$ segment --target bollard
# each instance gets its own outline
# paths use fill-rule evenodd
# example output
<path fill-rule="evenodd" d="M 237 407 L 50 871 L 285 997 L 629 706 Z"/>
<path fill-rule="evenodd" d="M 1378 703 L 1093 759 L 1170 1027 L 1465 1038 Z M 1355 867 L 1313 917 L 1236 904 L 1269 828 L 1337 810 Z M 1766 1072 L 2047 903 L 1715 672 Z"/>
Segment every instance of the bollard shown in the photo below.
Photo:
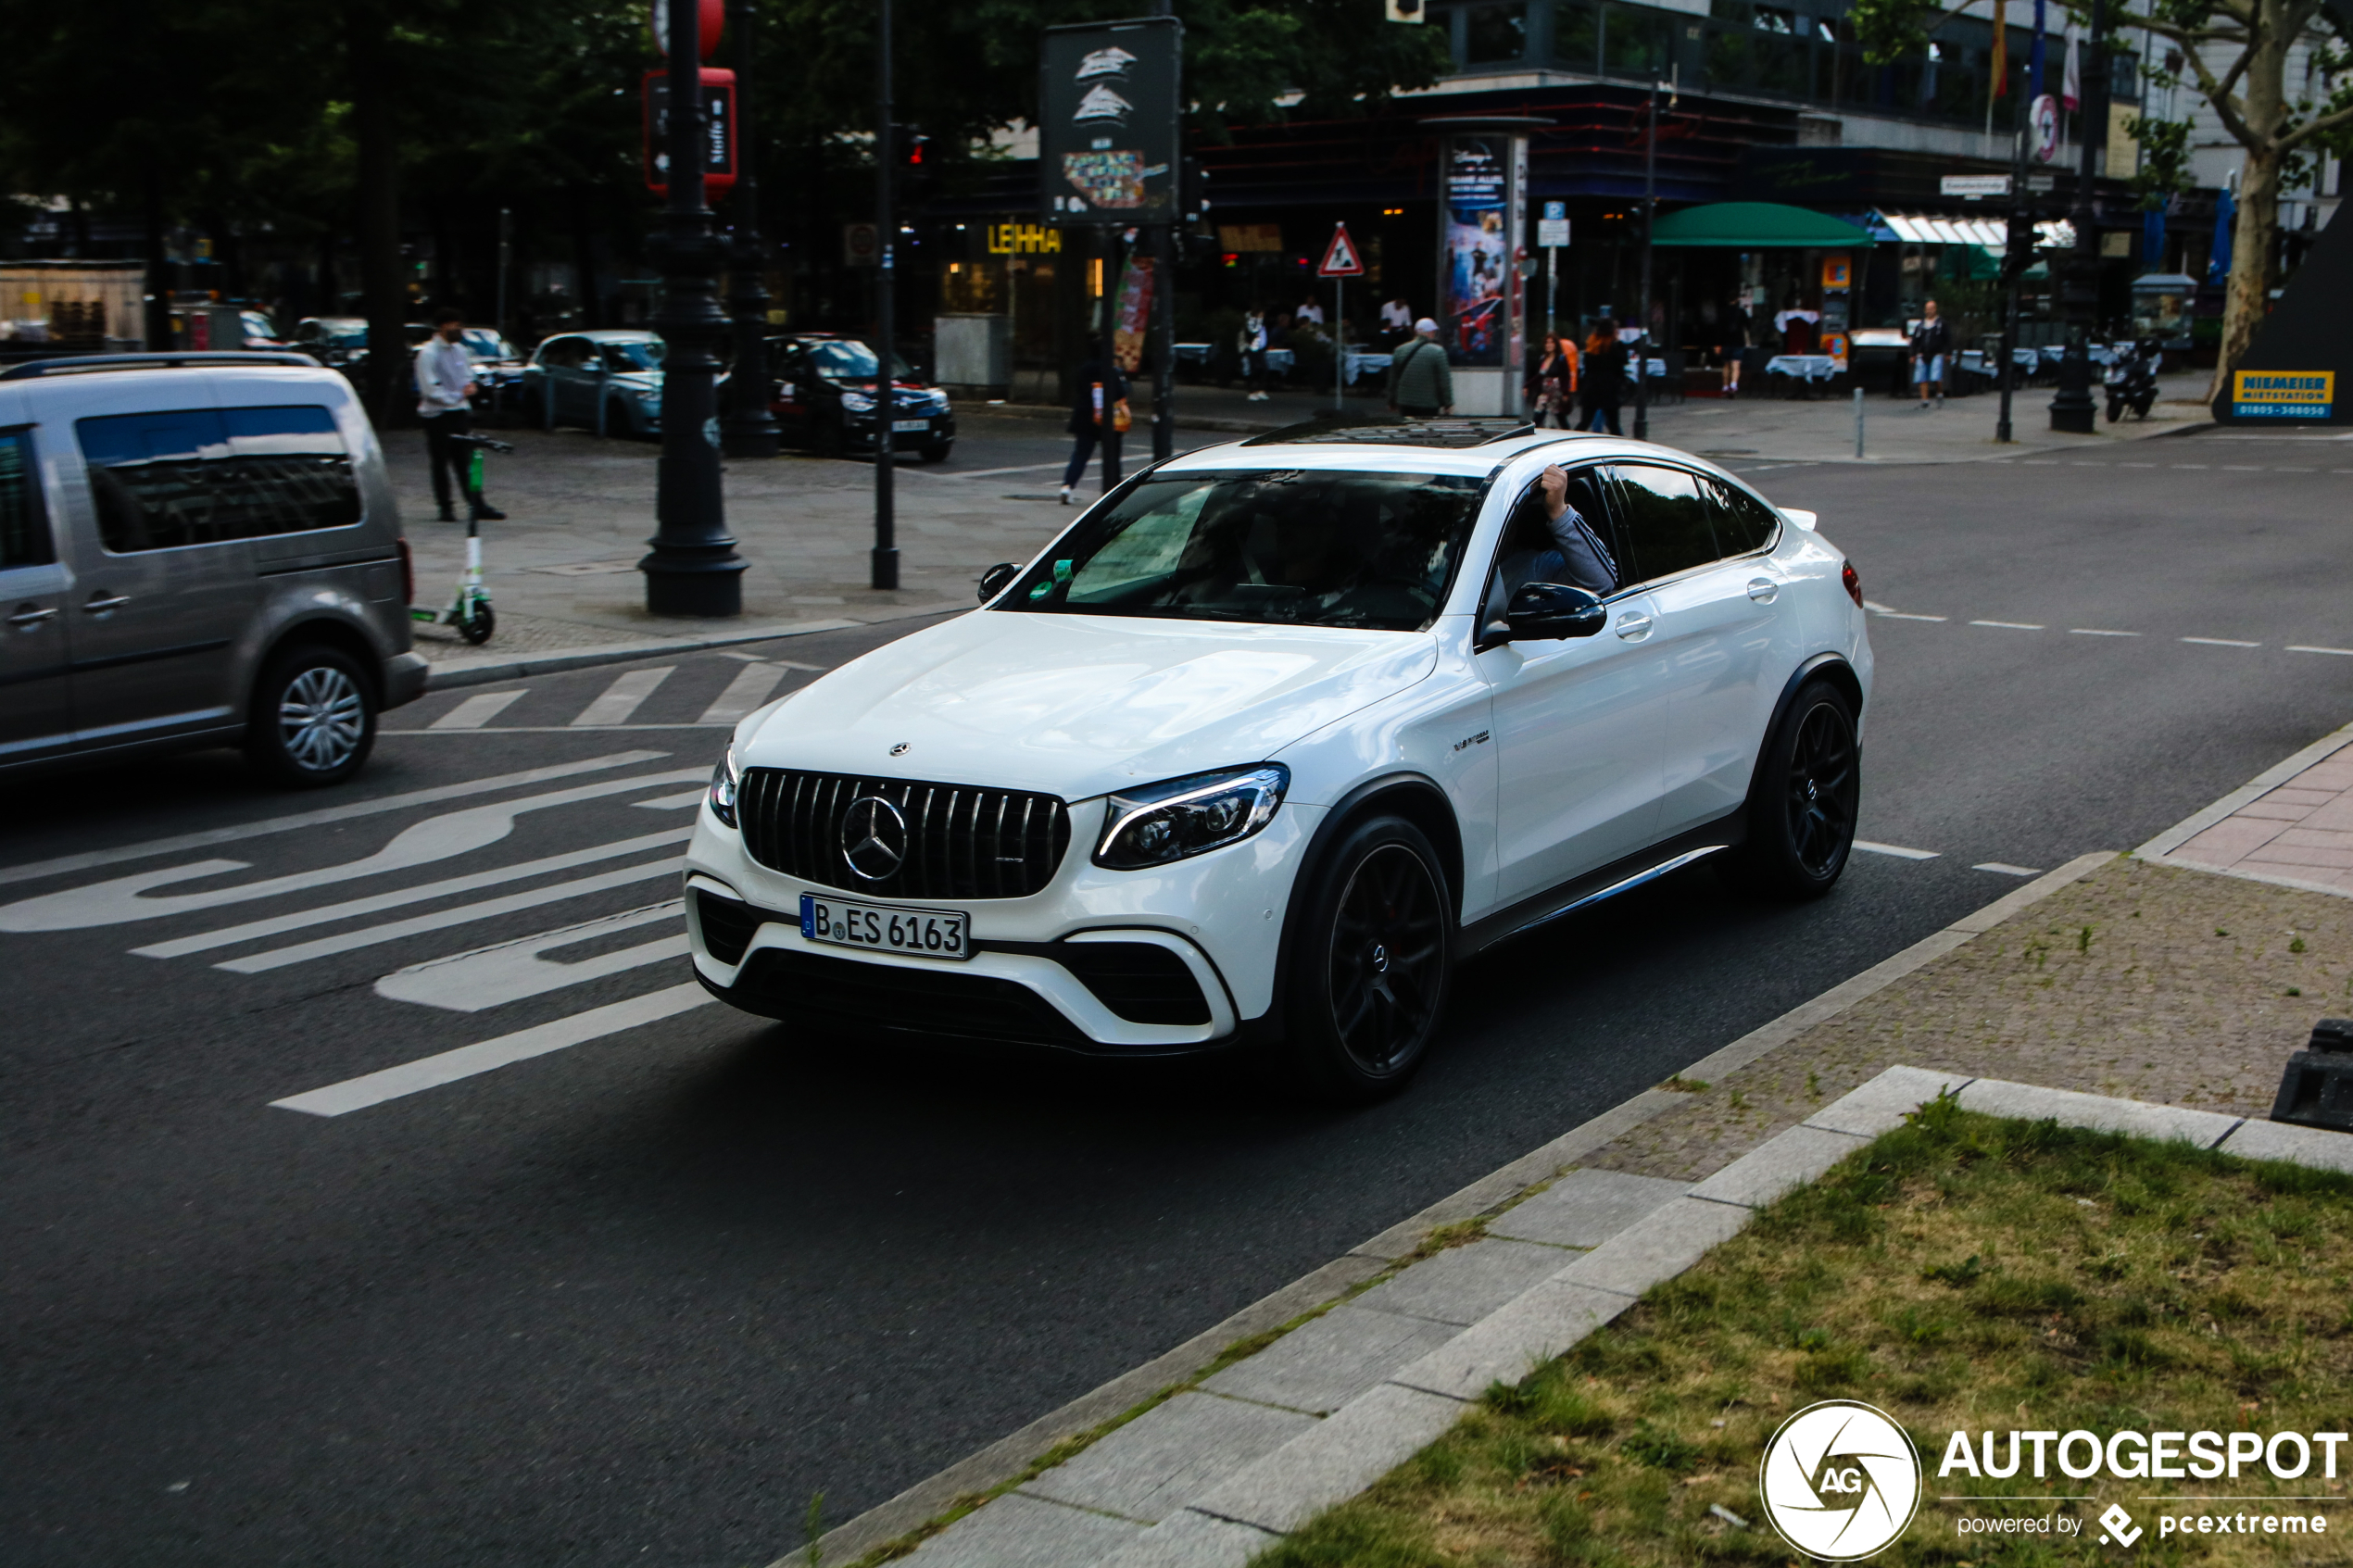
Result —
<path fill-rule="evenodd" d="M 1858 386 L 1854 389 L 1853 396 L 1855 419 L 1855 455 L 1857 461 L 1865 458 L 1866 441 L 1865 429 L 1866 411 L 1865 390 Z"/>

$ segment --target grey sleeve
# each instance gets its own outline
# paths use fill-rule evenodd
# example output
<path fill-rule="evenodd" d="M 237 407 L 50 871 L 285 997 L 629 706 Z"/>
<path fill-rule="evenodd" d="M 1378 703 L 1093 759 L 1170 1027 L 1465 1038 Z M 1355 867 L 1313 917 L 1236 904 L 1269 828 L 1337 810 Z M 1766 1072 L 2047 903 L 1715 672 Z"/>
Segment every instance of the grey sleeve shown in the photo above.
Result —
<path fill-rule="evenodd" d="M 1437 401 L 1440 408 L 1451 408 L 1454 400 L 1451 371 L 1451 360 L 1441 347 L 1436 368 L 1436 383 L 1440 395 Z"/>
<path fill-rule="evenodd" d="M 1556 518 L 1547 520 L 1554 545 L 1564 558 L 1567 582 L 1603 597 L 1617 589 L 1616 564 L 1607 548 L 1572 506 Z"/>

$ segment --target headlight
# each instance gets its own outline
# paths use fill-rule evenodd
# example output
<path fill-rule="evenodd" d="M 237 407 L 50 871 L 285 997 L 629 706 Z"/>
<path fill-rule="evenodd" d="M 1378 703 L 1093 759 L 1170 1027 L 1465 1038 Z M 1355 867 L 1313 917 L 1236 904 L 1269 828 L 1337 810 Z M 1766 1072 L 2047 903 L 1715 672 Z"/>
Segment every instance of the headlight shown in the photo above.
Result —
<path fill-rule="evenodd" d="M 636 390 L 635 395 L 641 402 L 651 404 L 659 403 L 661 395 L 661 388 L 641 388 Z"/>
<path fill-rule="evenodd" d="M 1248 768 L 1191 775 L 1111 795 L 1105 826 L 1093 859 L 1106 869 L 1139 869 L 1168 863 L 1242 840 L 1261 831 L 1274 817 L 1289 786 L 1289 769 L 1280 763 L 1266 763 Z"/>
<path fill-rule="evenodd" d="M 872 411 L 875 405 L 875 399 L 865 395 L 853 392 L 844 392 L 841 395 L 841 406 L 847 412 L 864 413 Z"/>
<path fill-rule="evenodd" d="M 740 777 L 731 744 L 713 771 L 708 793 L 708 802 L 713 813 L 724 825 L 733 828 L 737 825 L 736 804 Z"/>

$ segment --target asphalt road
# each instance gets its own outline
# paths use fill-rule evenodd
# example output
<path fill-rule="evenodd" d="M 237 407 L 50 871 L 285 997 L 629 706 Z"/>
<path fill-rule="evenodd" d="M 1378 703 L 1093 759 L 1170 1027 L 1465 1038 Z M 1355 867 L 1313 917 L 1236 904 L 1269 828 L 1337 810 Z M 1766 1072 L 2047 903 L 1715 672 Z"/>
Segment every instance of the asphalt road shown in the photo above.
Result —
<path fill-rule="evenodd" d="M 2078 464 L 1774 468 L 1755 476 L 1776 499 L 1818 509 L 1876 602 L 1912 619 L 1874 619 L 1880 678 L 1866 745 L 1865 837 L 1937 857 L 1861 855 L 1833 897 L 1799 909 L 1735 901 L 1704 872 L 1680 874 L 1491 954 L 1463 972 L 1450 1034 L 1410 1094 L 1353 1114 L 1296 1109 L 1245 1062 L 1116 1064 L 811 1035 L 707 1006 L 598 1035 L 597 1017 L 685 983 L 666 864 L 725 730 L 707 714 L 813 677 L 909 623 L 686 658 L 624 714 L 621 666 L 434 695 L 394 715 L 367 775 L 328 797 L 264 794 L 224 752 L 0 790 L 0 948 L 10 1009 L 0 1054 L 0 1560 L 14 1564 L 761 1564 L 794 1547 L 812 1493 L 836 1523 L 1227 1315 L 1413 1211 L 2071 855 L 2134 845 L 2353 716 L 2353 658 L 2290 647 L 2353 648 L 2344 564 L 2353 443 L 2204 436 L 2108 449 Z M 541 1025 L 584 1042 L 329 1119 L 270 1102 Z M 193 845 L 170 840 L 374 802 L 386 808 Z M 402 797 L 560 768 L 572 771 L 402 804 Z"/>

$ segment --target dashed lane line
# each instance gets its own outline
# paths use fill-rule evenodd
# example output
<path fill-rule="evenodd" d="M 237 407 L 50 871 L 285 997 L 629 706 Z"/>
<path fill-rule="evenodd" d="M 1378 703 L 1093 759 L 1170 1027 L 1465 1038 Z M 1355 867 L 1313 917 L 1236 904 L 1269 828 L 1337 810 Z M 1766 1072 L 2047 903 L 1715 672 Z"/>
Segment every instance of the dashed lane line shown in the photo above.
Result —
<path fill-rule="evenodd" d="M 2291 652 L 2353 657 L 2353 649 L 2316 646 L 2290 645 L 2284 650 Z"/>
<path fill-rule="evenodd" d="M 2247 648 L 2257 648 L 2263 646 L 2259 642 L 2204 637 L 2183 636 L 2177 640 L 2186 644 Z"/>
<path fill-rule="evenodd" d="M 2142 635 L 2139 632 L 2108 629 L 2080 628 L 2069 628 L 2070 634 L 2112 637 L 2136 637 Z"/>
<path fill-rule="evenodd" d="M 686 983 L 271 1102 L 272 1107 L 324 1117 L 340 1116 L 686 1012 L 714 1000 L 698 983 Z"/>
<path fill-rule="evenodd" d="M 1973 870 L 2021 878 L 2032 878 L 2043 874 L 2040 869 L 2023 867 L 2002 862 L 1984 862 L 1971 866 Z"/>
<path fill-rule="evenodd" d="M 1852 847 L 1856 850 L 1910 860 L 1923 860 L 1940 858 L 1940 852 L 1920 849 L 1857 839 L 1853 841 Z"/>
<path fill-rule="evenodd" d="M 662 759 L 670 754 L 652 750 L 632 750 L 413 791 L 220 828 L 0 868 L 0 884 L 65 874 L 129 860 L 157 857 L 372 815 Z"/>
<path fill-rule="evenodd" d="M 1973 620 L 1968 623 L 1976 626 L 2002 629 L 2032 630 L 2038 631 L 2047 629 L 2041 623 L 2022 623 L 1991 620 Z"/>

